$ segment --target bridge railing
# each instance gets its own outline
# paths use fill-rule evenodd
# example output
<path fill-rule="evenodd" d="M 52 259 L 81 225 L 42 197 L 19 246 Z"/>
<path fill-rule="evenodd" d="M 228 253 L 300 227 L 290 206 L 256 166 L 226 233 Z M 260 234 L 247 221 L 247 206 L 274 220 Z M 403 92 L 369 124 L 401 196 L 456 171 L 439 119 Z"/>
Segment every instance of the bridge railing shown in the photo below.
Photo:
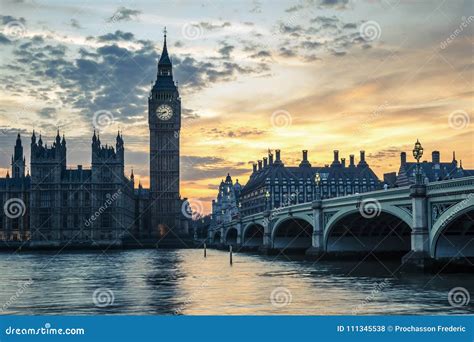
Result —
<path fill-rule="evenodd" d="M 407 197 L 410 191 L 410 186 L 397 187 L 399 188 L 383 189 L 374 191 L 348 195 L 325 199 L 322 200 L 323 207 L 330 207 L 353 203 L 356 201 L 371 198 L 379 200 Z M 428 193 L 441 193 L 446 189 L 452 189 L 468 187 L 472 187 L 472 191 L 474 192 L 474 176 L 428 183 L 427 188 Z M 272 212 L 279 211 L 285 212 L 290 211 L 296 212 L 300 210 L 307 210 L 312 202 L 310 201 L 271 209 Z M 261 219 L 263 214 L 262 212 L 243 217 L 242 221 L 247 222 Z"/>
<path fill-rule="evenodd" d="M 469 176 L 471 177 L 465 177 L 457 179 L 441 181 L 430 183 L 427 186 L 428 195 L 431 192 L 438 192 L 438 190 L 450 189 L 453 188 L 472 187 L 472 188 L 474 192 L 474 176 Z"/>

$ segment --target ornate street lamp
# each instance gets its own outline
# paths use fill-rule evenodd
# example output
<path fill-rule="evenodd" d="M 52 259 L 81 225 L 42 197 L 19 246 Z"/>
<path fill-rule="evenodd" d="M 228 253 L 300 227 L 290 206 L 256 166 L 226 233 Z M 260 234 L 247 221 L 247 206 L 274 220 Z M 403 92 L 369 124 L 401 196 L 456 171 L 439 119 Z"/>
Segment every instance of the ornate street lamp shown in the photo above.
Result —
<path fill-rule="evenodd" d="M 269 205 L 270 193 L 268 190 L 266 191 L 264 196 L 265 196 L 266 209 L 269 210 Z"/>
<path fill-rule="evenodd" d="M 316 200 L 320 200 L 320 187 L 321 177 L 319 173 L 320 172 L 316 172 L 314 179 L 316 186 Z"/>
<path fill-rule="evenodd" d="M 417 141 L 414 146 L 413 153 L 413 157 L 416 159 L 417 163 L 416 168 L 415 183 L 418 184 L 422 184 L 420 162 L 420 160 L 423 154 L 423 148 L 421 144 L 417 138 Z"/>

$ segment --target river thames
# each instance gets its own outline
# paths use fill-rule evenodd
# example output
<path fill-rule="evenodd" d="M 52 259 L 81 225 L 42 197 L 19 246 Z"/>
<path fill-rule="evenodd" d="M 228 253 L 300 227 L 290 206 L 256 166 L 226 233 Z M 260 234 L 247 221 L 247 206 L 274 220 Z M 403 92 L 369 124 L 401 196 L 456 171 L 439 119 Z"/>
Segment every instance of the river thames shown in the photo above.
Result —
<path fill-rule="evenodd" d="M 300 260 L 289 260 L 284 257 L 264 256 L 250 254 L 234 253 L 231 267 L 228 252 L 209 249 L 205 259 L 202 250 L 151 250 L 109 251 L 105 254 L 99 251 L 77 252 L 44 252 L 0 253 L 0 309 L 3 314 L 42 315 L 90 315 L 113 314 L 140 315 L 284 315 L 365 315 L 474 314 L 474 298 L 466 305 L 458 307 L 449 304 L 448 293 L 454 288 L 462 288 L 474 295 L 474 274 L 428 274 L 392 275 L 391 271 L 397 268 L 397 263 L 363 262 L 319 262 Z"/>

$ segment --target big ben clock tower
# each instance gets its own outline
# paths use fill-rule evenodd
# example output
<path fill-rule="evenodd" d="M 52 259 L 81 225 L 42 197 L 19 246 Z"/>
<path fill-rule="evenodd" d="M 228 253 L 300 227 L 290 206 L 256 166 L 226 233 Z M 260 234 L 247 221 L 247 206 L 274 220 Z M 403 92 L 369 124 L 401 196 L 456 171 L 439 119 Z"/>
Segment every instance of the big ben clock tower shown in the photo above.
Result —
<path fill-rule="evenodd" d="M 148 113 L 150 136 L 150 179 L 151 221 L 153 231 L 159 244 L 166 245 L 173 244 L 173 240 L 177 243 L 180 232 L 180 214 L 181 208 L 179 167 L 181 115 L 181 101 L 177 87 L 173 80 L 172 63 L 167 51 L 166 34 L 165 28 L 163 50 L 158 65 L 157 79 L 152 88 L 148 101 Z"/>

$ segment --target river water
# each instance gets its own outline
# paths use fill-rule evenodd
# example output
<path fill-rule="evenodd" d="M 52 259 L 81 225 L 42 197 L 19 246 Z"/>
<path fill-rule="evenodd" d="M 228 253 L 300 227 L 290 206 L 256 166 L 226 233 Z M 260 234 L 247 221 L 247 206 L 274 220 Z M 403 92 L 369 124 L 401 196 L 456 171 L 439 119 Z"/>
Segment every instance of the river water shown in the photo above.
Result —
<path fill-rule="evenodd" d="M 443 274 L 393 275 L 392 271 L 399 265 L 385 262 L 317 262 L 301 260 L 289 260 L 285 257 L 265 256 L 235 253 L 230 266 L 228 252 L 209 250 L 205 259 L 202 250 L 128 250 L 130 251 L 45 252 L 0 253 L 0 312 L 4 314 L 43 315 L 55 314 L 70 315 L 122 314 L 135 315 L 238 315 L 289 314 L 294 315 L 391 314 L 474 314 L 474 274 Z M 448 294 L 452 289 L 454 294 L 454 306 L 450 305 Z"/>

